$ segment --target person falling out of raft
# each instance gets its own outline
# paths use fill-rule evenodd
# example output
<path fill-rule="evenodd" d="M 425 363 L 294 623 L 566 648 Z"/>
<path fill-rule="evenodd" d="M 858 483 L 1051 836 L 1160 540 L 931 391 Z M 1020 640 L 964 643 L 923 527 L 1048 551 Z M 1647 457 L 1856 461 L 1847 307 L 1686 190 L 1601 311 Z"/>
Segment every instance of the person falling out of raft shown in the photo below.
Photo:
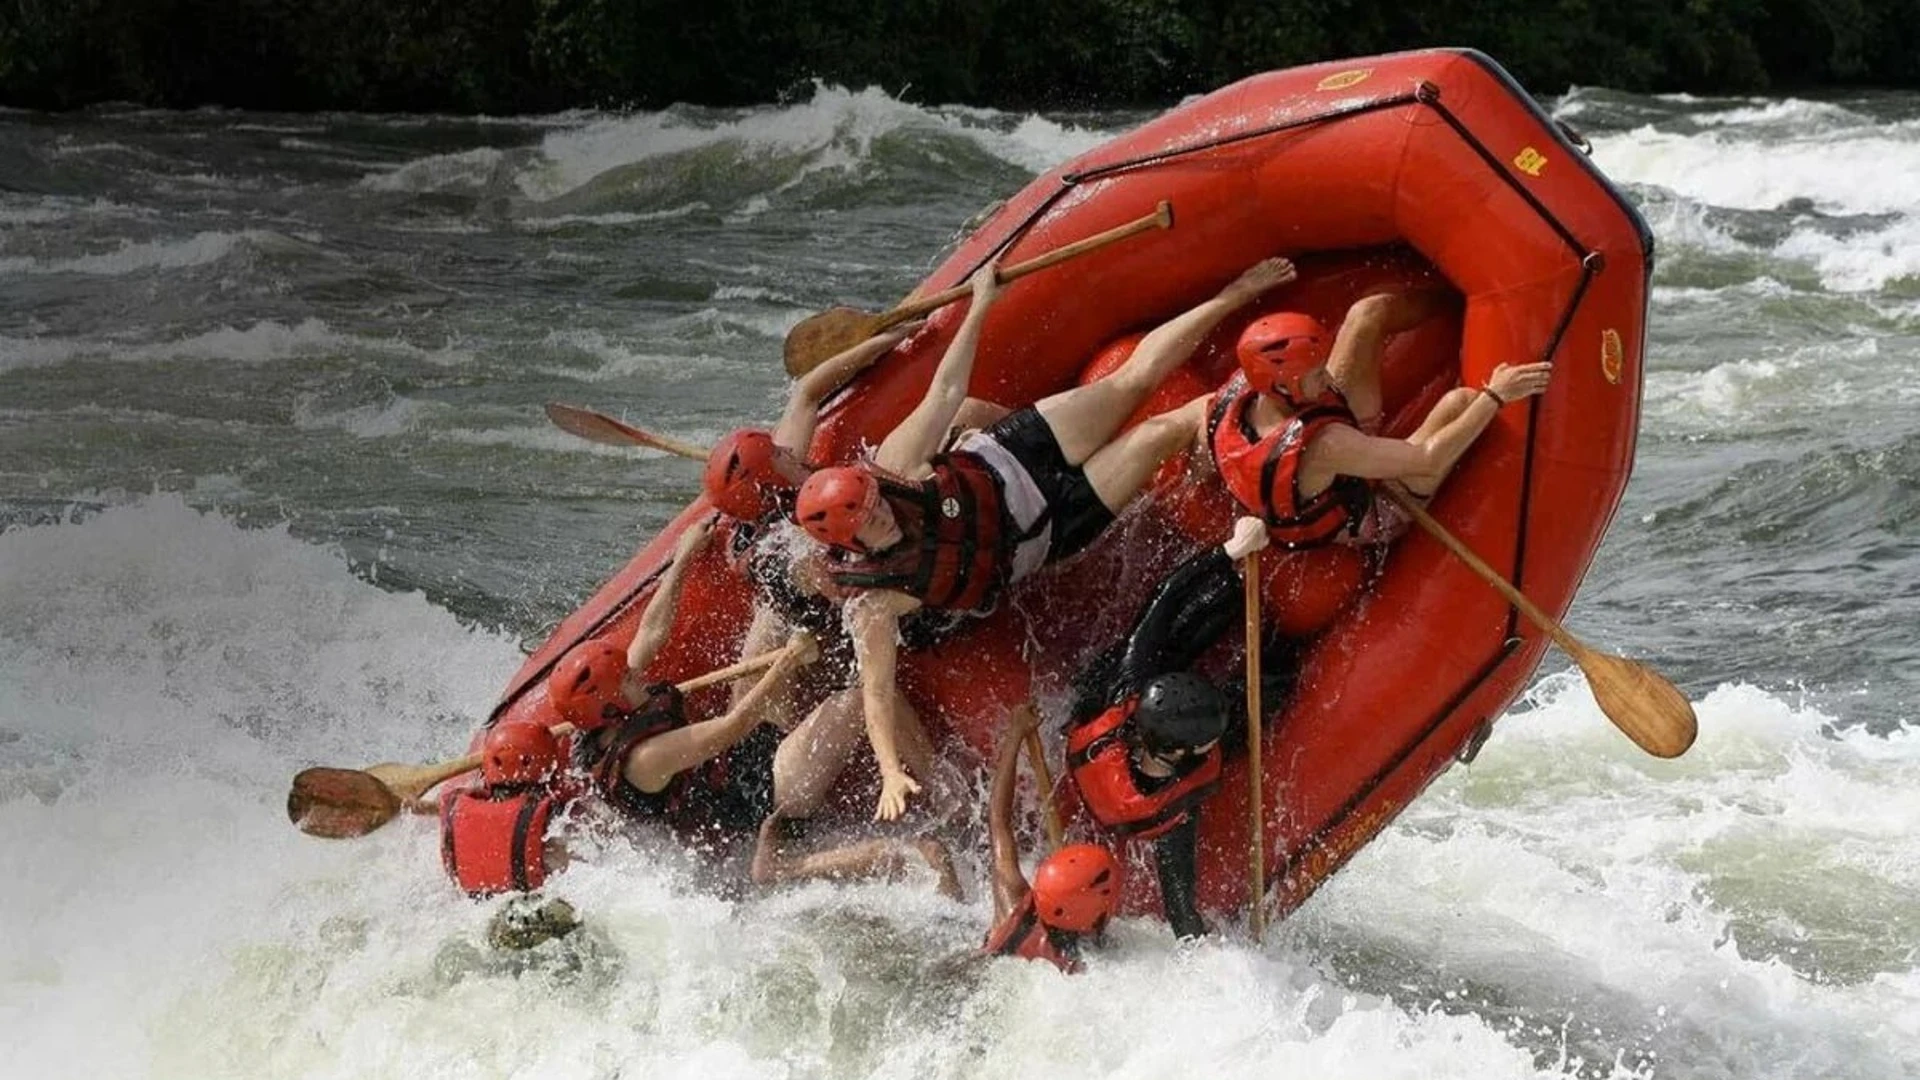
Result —
<path fill-rule="evenodd" d="M 742 428 L 723 437 L 710 452 L 702 486 L 714 507 L 730 519 L 726 550 L 729 563 L 751 583 L 756 601 L 739 658 L 748 660 L 780 646 L 796 628 L 814 635 L 824 660 L 774 688 L 771 723 L 792 731 L 777 751 L 775 770 L 783 779 L 780 823 L 764 836 L 784 838 L 820 807 L 855 750 L 863 724 L 861 694 L 849 690 L 854 663 L 833 589 L 817 560 L 798 557 L 790 519 L 798 486 L 814 469 L 806 460 L 824 400 L 924 325 L 913 321 L 839 353 L 793 382 L 781 417 L 772 429 Z M 905 698 L 896 695 L 895 708 L 907 749 L 922 769 L 930 761 L 931 747 Z M 906 647 L 917 648 L 932 644 L 953 625 L 946 620 L 922 617 L 902 625 Z M 979 426 L 1001 418 L 1008 410 L 992 402 L 968 398 L 954 421 L 959 426 Z M 732 685 L 736 705 L 756 682 L 743 678 Z M 773 860 L 783 874 L 794 873 L 792 860 Z M 814 706 L 797 725 L 791 719 L 810 703 Z"/>
<path fill-rule="evenodd" d="M 568 804 L 580 787 L 562 776 L 563 755 L 559 739 L 543 724 L 525 720 L 496 723 L 483 737 L 481 751 L 481 784 L 462 787 L 448 785 L 437 801 L 443 832 L 442 857 L 447 875 L 473 897 L 536 890 L 564 863 L 563 851 L 554 833 Z"/>
<path fill-rule="evenodd" d="M 1244 696 L 1244 684 L 1231 685 L 1228 693 L 1188 669 L 1240 618 L 1242 587 L 1236 565 L 1250 553 L 1267 547 L 1267 532 L 1259 519 L 1240 517 L 1228 542 L 1186 560 L 1169 575 L 1143 608 L 1123 643 L 1098 657 L 1079 677 L 1067 735 L 1067 771 L 1091 817 L 1112 833 L 1127 840 L 1152 841 L 1163 909 L 1177 937 L 1195 937 L 1208 932 L 1196 906 L 1197 839 L 1201 805 L 1217 788 L 1224 758 L 1240 747 L 1245 727 L 1231 723 L 1232 702 Z M 1263 642 L 1263 701 L 1278 704 L 1290 690 L 1295 664 Z"/>
<path fill-rule="evenodd" d="M 995 925 L 990 930 L 980 950 L 987 955 L 1043 959 L 1070 973 L 1080 970 L 1082 944 L 1099 942 L 1119 902 L 1121 885 L 1119 864 L 1105 847 L 1083 843 L 1064 846 L 1039 862 L 1030 885 L 1020 866 L 1020 852 L 1012 821 L 1017 769 L 1022 744 L 1039 723 L 1039 716 L 1030 706 L 1015 712 L 998 748 L 990 796 L 989 823 Z"/>
<path fill-rule="evenodd" d="M 1241 372 L 1216 394 L 1199 431 L 1224 484 L 1243 508 L 1264 518 L 1275 543 L 1291 550 L 1337 542 L 1359 545 L 1386 544 L 1403 534 L 1411 520 L 1395 504 L 1374 498 L 1374 483 L 1395 482 L 1416 500 L 1429 498 L 1503 407 L 1545 391 L 1551 364 L 1498 365 L 1483 388 L 1456 387 L 1441 398 L 1414 432 L 1403 439 L 1380 437 L 1383 404 L 1379 369 L 1389 337 L 1413 328 L 1440 310 L 1444 293 L 1426 290 L 1368 296 L 1353 304 L 1335 336 L 1309 315 L 1283 311 L 1253 320 L 1236 343 Z"/>
<path fill-rule="evenodd" d="M 763 724 L 773 689 L 818 655 L 809 637 L 788 653 L 722 716 L 690 724 L 683 696 L 670 684 L 645 684 L 642 673 L 668 641 L 687 571 L 708 538 L 709 526 L 703 522 L 684 531 L 629 646 L 623 650 L 608 640 L 591 640 L 575 646 L 557 663 L 547 679 L 548 697 L 563 718 L 578 729 L 572 761 L 610 804 L 636 818 L 662 820 L 682 834 L 697 836 L 713 829 L 737 833 L 754 830 L 773 807 L 775 754 L 780 732 Z"/>
<path fill-rule="evenodd" d="M 668 642 L 687 571 L 709 536 L 709 522 L 685 530 L 626 651 L 598 639 L 573 647 L 548 677 L 548 696 L 563 718 L 580 730 L 573 761 L 609 804 L 638 819 L 663 821 L 683 836 L 704 839 L 716 833 L 742 834 L 774 820 L 777 805 L 788 819 L 809 815 L 820 804 L 837 772 L 827 773 L 815 758 L 824 756 L 807 725 L 821 715 L 819 710 L 783 739 L 775 693 L 799 667 L 818 659 L 817 647 L 804 630 L 795 636 L 797 643 L 720 717 L 689 724 L 684 697 L 670 684 L 645 684 L 641 674 Z M 762 883 L 811 876 L 843 878 L 892 874 L 907 853 L 922 856 L 940 877 L 943 889 L 958 890 L 945 848 L 929 841 L 911 845 L 868 843 L 849 853 L 823 853 L 817 862 L 800 860 Z M 755 859 L 756 869 L 776 856 L 772 851 Z"/>
<path fill-rule="evenodd" d="M 1115 438 L 1118 427 L 1223 318 L 1295 276 L 1291 262 L 1275 258 L 1257 263 L 1212 298 L 1152 331 L 1119 369 L 1087 385 L 1055 393 L 943 448 L 950 425 L 966 396 L 982 326 L 1001 289 L 992 263 L 973 274 L 971 306 L 917 407 L 883 439 L 870 461 L 818 470 L 803 483 L 796 502 L 796 518 L 807 532 L 829 547 L 827 575 L 848 593 L 846 616 L 859 669 L 866 727 L 883 779 L 876 817 L 896 819 L 920 785 L 902 766 L 896 747 L 895 678 L 901 616 L 923 607 L 985 614 L 1007 585 L 1089 546 L 1170 455 L 1186 447 L 1206 399 L 1149 419 Z"/>
<path fill-rule="evenodd" d="M 829 661 L 828 669 L 849 667 L 838 605 L 826 598 L 831 588 L 812 560 L 794 560 L 793 546 L 778 535 L 782 523 L 790 521 L 799 485 L 815 470 L 806 458 L 817 427 L 821 405 L 827 398 L 925 324 L 917 320 L 875 336 L 832 357 L 793 381 L 781 416 L 772 429 L 740 428 L 723 437 L 711 450 L 703 477 L 703 489 L 713 506 L 732 521 L 726 546 L 730 563 L 753 583 L 756 599 L 754 615 L 742 647 L 741 659 L 749 659 L 778 647 L 793 627 L 814 633 Z M 959 411 L 955 425 L 980 426 L 1003 417 L 1008 410 L 992 402 L 969 398 Z M 744 679 L 734 685 L 735 700 L 752 684 Z"/>

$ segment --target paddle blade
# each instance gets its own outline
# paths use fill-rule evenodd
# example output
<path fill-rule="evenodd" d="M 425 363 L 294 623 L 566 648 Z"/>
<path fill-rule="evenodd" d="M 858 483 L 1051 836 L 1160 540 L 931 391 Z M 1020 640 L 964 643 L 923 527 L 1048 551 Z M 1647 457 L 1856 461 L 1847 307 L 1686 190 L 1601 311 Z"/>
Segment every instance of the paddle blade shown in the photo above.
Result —
<path fill-rule="evenodd" d="M 288 797 L 287 810 L 290 821 L 307 834 L 325 838 L 351 838 L 365 835 L 381 827 L 401 811 L 401 799 L 376 777 L 364 771 L 314 766 L 297 774 Z"/>
<path fill-rule="evenodd" d="M 625 426 L 595 411 L 560 403 L 547 403 L 544 411 L 555 426 L 568 433 L 597 444 L 622 447 L 642 445 Z"/>
<path fill-rule="evenodd" d="M 1629 738 L 1648 753 L 1664 758 L 1675 758 L 1689 750 L 1697 735 L 1697 718 L 1687 698 L 1668 680 L 1642 665 L 1624 658 L 1582 649 L 1573 656 L 1581 668 L 1603 713 Z"/>
<path fill-rule="evenodd" d="M 783 345 L 783 365 L 790 376 L 799 377 L 836 355 L 865 341 L 876 332 L 878 317 L 854 308 L 841 306 L 832 308 L 804 319 L 789 331 Z"/>

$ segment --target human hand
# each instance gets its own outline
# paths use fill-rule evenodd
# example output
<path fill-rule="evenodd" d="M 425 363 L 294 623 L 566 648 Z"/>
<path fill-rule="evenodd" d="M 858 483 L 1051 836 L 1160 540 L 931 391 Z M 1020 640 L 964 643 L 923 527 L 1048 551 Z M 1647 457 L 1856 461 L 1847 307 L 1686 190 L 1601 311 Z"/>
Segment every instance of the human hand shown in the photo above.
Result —
<path fill-rule="evenodd" d="M 810 664 L 818 660 L 820 652 L 816 638 L 809 632 L 802 630 L 794 633 L 790 638 L 778 665 L 782 670 L 789 670 Z"/>
<path fill-rule="evenodd" d="M 1221 297 L 1237 304 L 1243 304 L 1251 301 L 1270 289 L 1294 281 L 1298 275 L 1293 263 L 1285 257 L 1275 256 L 1256 263 L 1222 290 Z"/>
<path fill-rule="evenodd" d="M 922 787 L 901 769 L 883 772 L 882 787 L 874 820 L 885 821 L 897 820 L 906 810 L 908 794 L 918 794 Z"/>
<path fill-rule="evenodd" d="M 893 347 L 919 331 L 926 325 L 926 320 L 922 318 L 917 318 L 896 325 L 879 333 L 874 337 L 884 340 L 887 348 Z"/>
<path fill-rule="evenodd" d="M 996 300 L 1003 286 L 1000 276 L 1000 269 L 998 259 L 981 266 L 972 276 L 970 283 L 972 288 L 973 310 L 978 311 L 983 310 Z"/>
<path fill-rule="evenodd" d="M 1502 364 L 1496 367 L 1486 386 L 1503 402 L 1509 403 L 1542 393 L 1547 387 L 1552 369 L 1551 363 L 1541 362 L 1521 365 Z"/>
<path fill-rule="evenodd" d="M 1037 729 L 1040 724 L 1040 714 L 1031 704 L 1023 704 L 1011 712 L 1007 720 L 1007 733 L 1010 738 L 1021 739 Z"/>
<path fill-rule="evenodd" d="M 1269 535 L 1264 522 L 1257 518 L 1243 515 L 1236 520 L 1231 537 L 1223 546 L 1225 552 L 1232 561 L 1239 562 L 1253 552 L 1263 550 L 1269 545 Z"/>

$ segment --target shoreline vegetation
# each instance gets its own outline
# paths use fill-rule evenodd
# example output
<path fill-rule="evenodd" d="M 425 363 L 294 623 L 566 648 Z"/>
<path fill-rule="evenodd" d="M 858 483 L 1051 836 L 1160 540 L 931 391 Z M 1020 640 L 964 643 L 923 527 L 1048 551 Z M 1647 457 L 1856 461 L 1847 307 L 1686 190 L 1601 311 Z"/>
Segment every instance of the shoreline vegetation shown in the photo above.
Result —
<path fill-rule="evenodd" d="M 1575 84 L 1644 92 L 1749 93 L 1791 87 L 1920 87 L 1920 0 L 1319 0 L 714 0 L 698 5 L 660 0 L 12 0 L 0 3 L 0 105 L 58 110 L 111 101 L 170 107 L 220 106 L 268 110 L 350 110 L 512 114 L 590 107 L 658 108 L 675 102 L 743 106 L 788 98 L 819 80 L 851 86 L 876 85 L 905 100 L 1028 110 L 1160 106 L 1258 71 L 1335 58 L 1438 45 L 1470 45 L 1495 57 L 1535 94 L 1556 94 Z"/>

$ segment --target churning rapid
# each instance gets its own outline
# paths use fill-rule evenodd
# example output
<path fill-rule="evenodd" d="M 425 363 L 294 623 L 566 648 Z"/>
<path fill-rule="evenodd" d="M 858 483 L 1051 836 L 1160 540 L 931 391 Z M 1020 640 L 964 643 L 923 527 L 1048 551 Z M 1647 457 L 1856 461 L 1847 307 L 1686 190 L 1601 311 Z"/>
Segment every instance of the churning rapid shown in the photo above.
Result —
<path fill-rule="evenodd" d="M 926 882 L 718 896 L 670 846 L 611 846 L 561 880 L 591 928 L 573 952 L 530 963 L 485 948 L 488 915 L 442 878 L 432 820 L 405 820 L 361 841 L 323 843 L 293 831 L 279 806 L 299 766 L 440 759 L 460 750 L 522 655 L 696 491 L 687 462 L 590 446 L 545 425 L 542 401 L 577 400 L 695 441 L 772 411 L 781 392 L 780 335 L 803 315 L 840 301 L 879 309 L 914 284 L 979 209 L 1142 118 L 1116 114 L 1021 116 L 824 88 L 792 106 L 510 120 L 101 111 L 58 117 L 0 111 L 0 1016 L 5 1075 L 27 1077 L 1109 1076 L 1879 1078 L 1920 1074 L 1920 672 L 1920 383 L 1920 97 L 1702 100 L 1579 90 L 1553 103 L 1652 222 L 1659 240 L 1642 448 L 1625 505 L 1568 622 L 1594 645 L 1649 660 L 1698 703 L 1700 743 L 1677 763 L 1648 759 L 1611 728 L 1557 657 L 1473 764 L 1455 768 L 1257 951 L 1236 932 L 1183 947 L 1159 924 L 1130 920 L 1082 977 L 1014 961 L 960 973 L 941 961 L 978 943 L 990 909 L 977 874 L 964 904 L 940 899 Z"/>

